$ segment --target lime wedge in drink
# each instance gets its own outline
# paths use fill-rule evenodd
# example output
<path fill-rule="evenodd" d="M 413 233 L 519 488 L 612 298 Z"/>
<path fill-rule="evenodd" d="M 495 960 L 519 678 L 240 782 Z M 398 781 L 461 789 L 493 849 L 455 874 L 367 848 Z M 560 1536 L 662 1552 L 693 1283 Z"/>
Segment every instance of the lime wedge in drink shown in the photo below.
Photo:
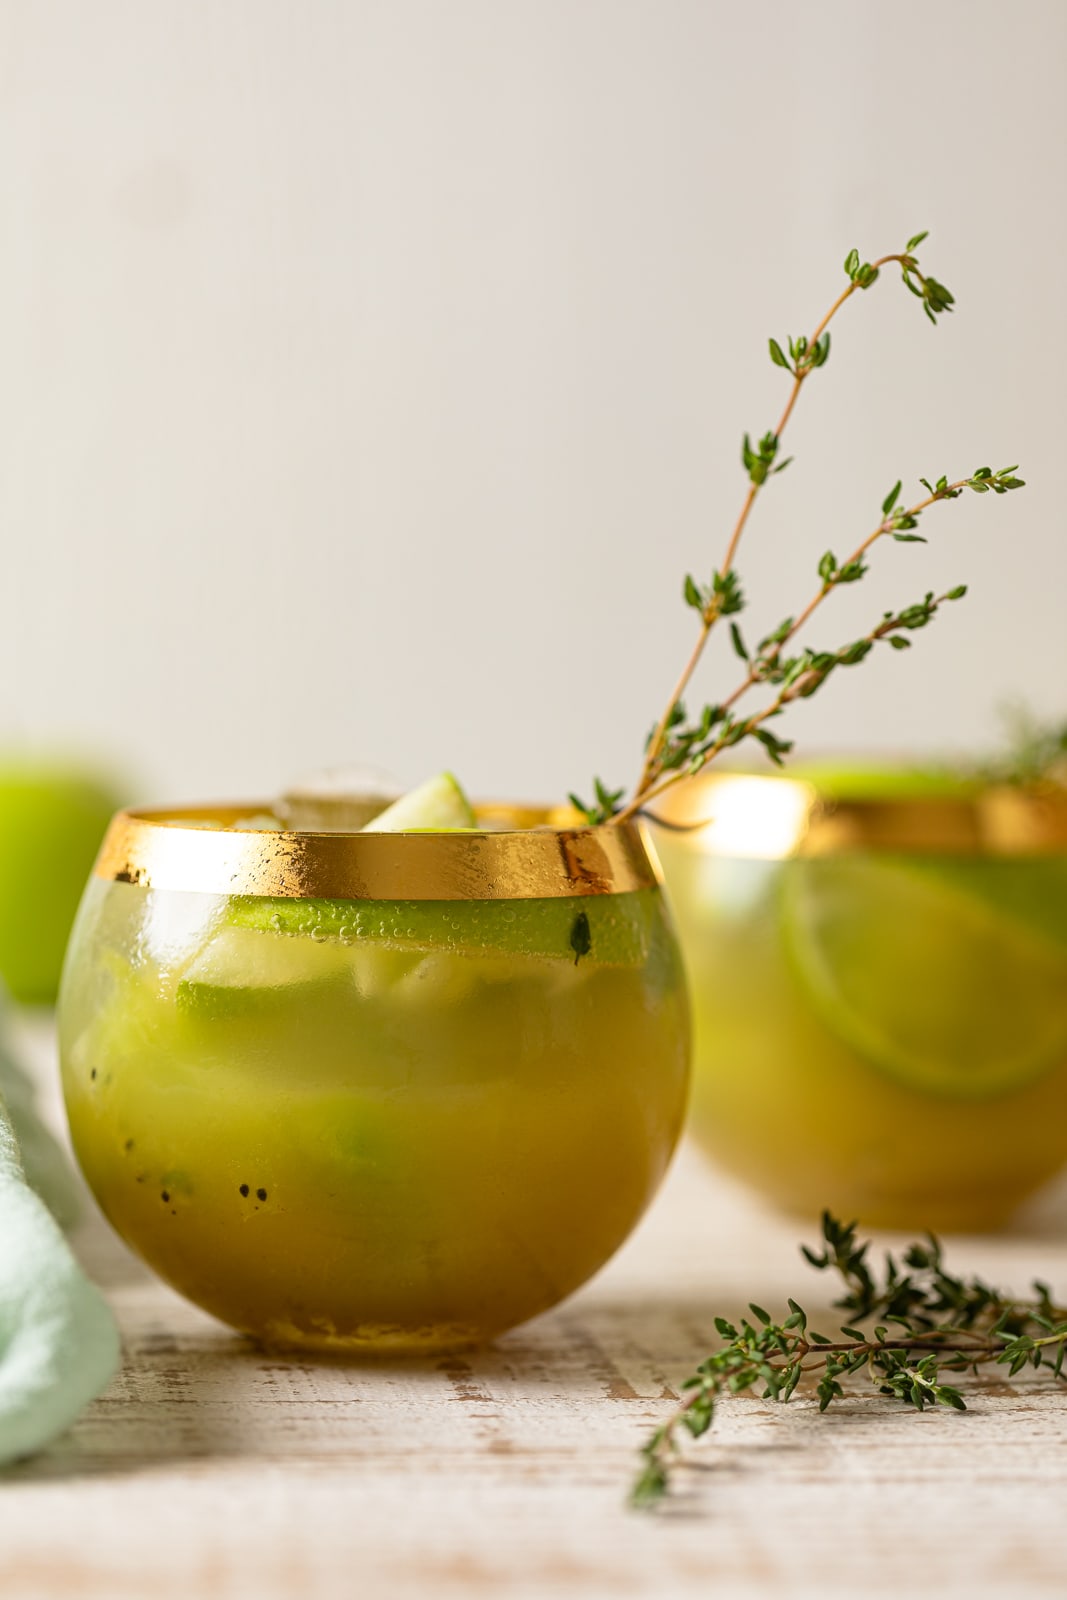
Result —
<path fill-rule="evenodd" d="M 935 881 L 980 901 L 994 914 L 1019 922 L 1035 934 L 1056 946 L 1067 958 L 1067 857 L 1059 855 L 1042 857 L 992 858 L 917 856 L 912 859 L 915 870 Z"/>
<path fill-rule="evenodd" d="M 859 855 L 794 860 L 783 871 L 781 911 L 784 942 L 794 969 L 821 1021 L 865 1058 L 910 1087 L 929 1094 L 976 1098 L 1014 1091 L 1067 1060 L 1067 924 L 1049 871 L 1062 871 L 1061 863 L 976 861 Z"/>

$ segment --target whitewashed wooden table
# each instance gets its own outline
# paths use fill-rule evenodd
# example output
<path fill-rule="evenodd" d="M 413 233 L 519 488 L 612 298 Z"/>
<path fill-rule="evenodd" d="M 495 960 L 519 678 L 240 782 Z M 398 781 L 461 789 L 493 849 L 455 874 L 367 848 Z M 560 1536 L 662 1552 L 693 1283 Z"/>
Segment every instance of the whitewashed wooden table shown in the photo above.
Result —
<path fill-rule="evenodd" d="M 616 1259 L 573 1301 L 481 1352 L 416 1365 L 350 1366 L 262 1353 L 156 1284 L 95 1219 L 82 1230 L 77 1248 L 115 1306 L 126 1342 L 123 1373 L 62 1443 L 0 1477 L 0 1597 L 16 1600 L 291 1600 L 295 1597 L 516 1597 L 786 1597 L 1067 1596 L 1067 1390 L 1035 1380 L 982 1385 L 966 1414 L 915 1413 L 863 1395 L 820 1418 L 808 1399 L 774 1409 L 746 1396 L 728 1403 L 664 1515 L 635 1515 L 623 1503 L 640 1441 L 675 1402 L 678 1383 L 708 1346 L 713 1313 L 737 1311 L 748 1298 L 778 1306 L 789 1292 L 822 1284 L 799 1263 L 796 1246 L 803 1227 L 765 1211 L 685 1150 L 647 1221 Z M 1020 1287 L 1038 1274 L 1067 1291 L 1067 1190 L 1036 1205 L 1021 1232 L 992 1240 L 952 1240 L 954 1261 Z M 51 1047 L 40 1028 L 30 1037 L 44 1063 Z"/>

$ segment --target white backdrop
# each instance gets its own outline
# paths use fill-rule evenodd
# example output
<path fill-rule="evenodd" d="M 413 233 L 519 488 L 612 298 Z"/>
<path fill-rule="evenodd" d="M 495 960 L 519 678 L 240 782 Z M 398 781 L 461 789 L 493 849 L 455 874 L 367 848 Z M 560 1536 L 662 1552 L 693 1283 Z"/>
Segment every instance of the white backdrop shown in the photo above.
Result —
<path fill-rule="evenodd" d="M 901 656 L 886 651 L 798 712 L 792 730 L 807 746 L 969 747 L 993 737 L 999 703 L 1024 696 L 1038 712 L 1067 715 L 1066 562 L 1062 505 L 1067 7 L 1062 0 L 724 3 L 686 0 L 0 0 L 0 499 L 4 584 L 2 732 L 8 742 L 78 744 L 119 758 L 141 798 L 265 791 L 315 765 L 362 759 L 412 781 L 448 763 L 477 791 L 553 797 L 597 771 L 625 780 L 692 637 L 680 579 L 718 560 L 743 491 L 739 435 L 772 425 L 788 380 L 767 361 L 766 338 L 809 327 L 844 282 L 840 263 L 851 244 L 873 256 L 930 227 L 923 261 L 956 292 L 959 312 L 934 331 L 895 280 L 848 306 L 828 368 L 810 383 L 788 443 L 799 459 L 765 497 L 740 566 L 760 621 L 774 623 L 809 593 L 818 554 L 867 532 L 892 481 L 1021 460 L 1028 491 L 936 508 L 933 545 L 886 547 L 875 579 L 838 598 L 813 642 L 836 645 L 887 606 L 964 579 L 972 594 Z M 705 681 L 710 695 L 730 662 L 717 655 Z"/>

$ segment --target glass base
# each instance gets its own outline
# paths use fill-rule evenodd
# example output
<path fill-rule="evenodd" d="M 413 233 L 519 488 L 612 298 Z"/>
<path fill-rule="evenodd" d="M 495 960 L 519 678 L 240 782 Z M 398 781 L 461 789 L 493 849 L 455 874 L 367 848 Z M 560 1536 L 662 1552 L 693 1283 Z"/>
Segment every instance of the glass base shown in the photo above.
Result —
<path fill-rule="evenodd" d="M 261 1329 L 244 1331 L 259 1344 L 268 1349 L 291 1353 L 300 1351 L 352 1361 L 406 1359 L 457 1353 L 487 1344 L 503 1330 L 488 1330 L 461 1324 L 435 1324 L 417 1328 L 368 1324 L 350 1334 L 338 1335 L 327 1332 L 309 1332 L 285 1323 L 272 1323 Z"/>

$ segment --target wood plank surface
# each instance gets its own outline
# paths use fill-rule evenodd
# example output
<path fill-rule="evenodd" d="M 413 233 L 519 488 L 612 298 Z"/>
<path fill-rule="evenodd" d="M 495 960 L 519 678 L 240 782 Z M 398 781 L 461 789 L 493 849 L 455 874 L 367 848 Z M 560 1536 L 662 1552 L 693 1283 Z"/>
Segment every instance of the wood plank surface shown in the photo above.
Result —
<path fill-rule="evenodd" d="M 480 1352 L 418 1364 L 352 1365 L 267 1354 L 216 1324 L 154 1281 L 94 1218 L 80 1232 L 77 1248 L 115 1306 L 126 1342 L 123 1372 L 68 1437 L 34 1460 L 0 1475 L 0 1596 L 8 1600 L 286 1600 L 298 1596 L 437 1597 L 724 1597 L 1039 1596 L 1067 1595 L 1067 1390 L 1036 1379 L 968 1388 L 969 1412 L 917 1414 L 862 1394 L 821 1418 L 808 1398 L 777 1409 L 745 1396 L 728 1403 L 664 1515 L 640 1516 L 623 1504 L 641 1438 L 674 1403 L 679 1382 L 709 1345 L 712 1314 L 735 1312 L 750 1296 L 773 1308 L 800 1285 L 821 1287 L 798 1261 L 796 1241 L 813 1230 L 767 1211 L 686 1149 L 640 1231 L 595 1281 L 564 1306 Z M 1067 1293 L 1067 1190 L 1046 1195 L 1013 1236 L 950 1242 L 955 1262 L 1021 1288 L 1036 1274 Z M 47 1072 L 52 1042 L 40 1025 L 22 1031 Z"/>

